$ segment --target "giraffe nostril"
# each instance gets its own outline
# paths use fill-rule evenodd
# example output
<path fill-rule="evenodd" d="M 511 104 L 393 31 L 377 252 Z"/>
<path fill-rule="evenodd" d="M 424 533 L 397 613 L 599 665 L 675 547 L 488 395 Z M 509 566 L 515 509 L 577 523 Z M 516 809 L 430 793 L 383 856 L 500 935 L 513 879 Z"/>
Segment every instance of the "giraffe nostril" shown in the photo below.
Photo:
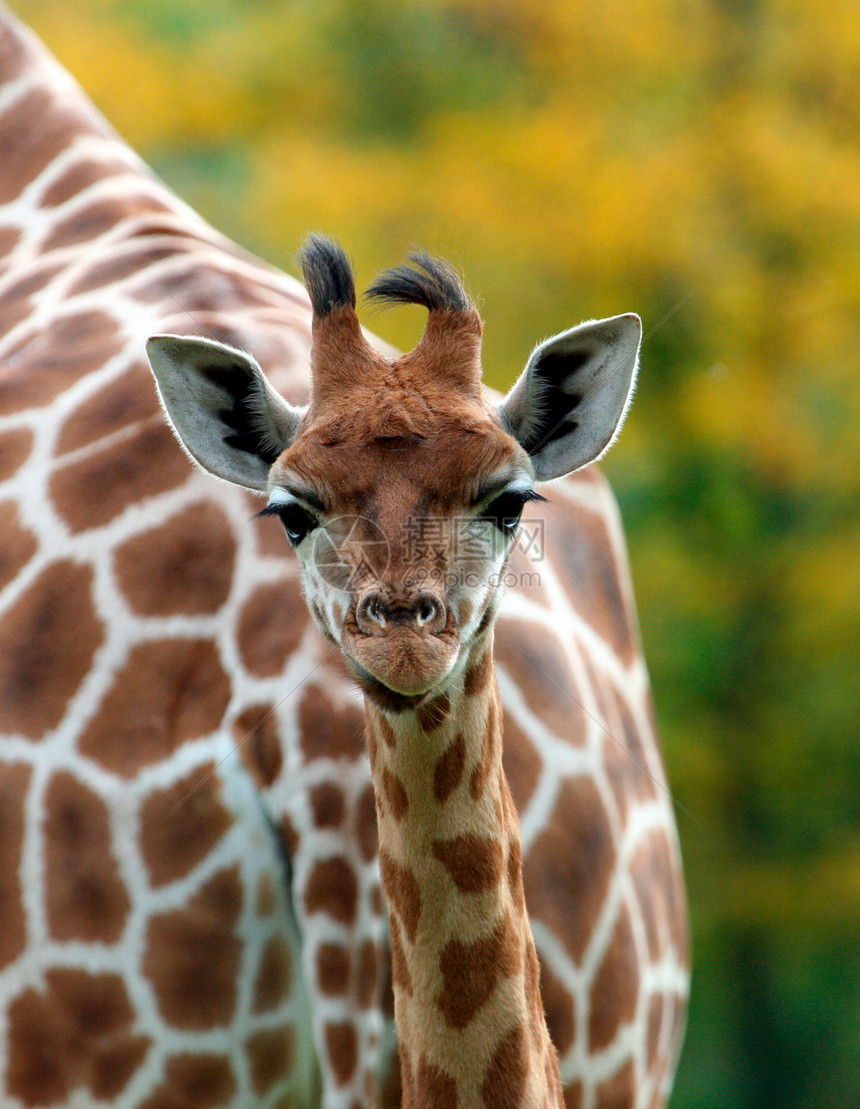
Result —
<path fill-rule="evenodd" d="M 416 624 L 420 629 L 436 634 L 444 629 L 446 618 L 445 604 L 441 597 L 432 592 L 425 592 L 418 595 L 413 603 L 413 611 Z"/>
<path fill-rule="evenodd" d="M 431 591 L 422 592 L 406 600 L 391 600 L 383 591 L 373 590 L 367 594 L 358 602 L 355 618 L 359 628 L 364 635 L 376 635 L 391 625 L 407 625 L 424 634 L 436 635 L 444 629 L 446 622 L 446 611 L 443 599 Z"/>
<path fill-rule="evenodd" d="M 419 603 L 417 614 L 417 621 L 420 626 L 424 626 L 430 623 L 436 615 L 438 610 L 435 602 L 431 600 L 424 600 Z"/>
<path fill-rule="evenodd" d="M 381 593 L 375 591 L 366 595 L 359 603 L 356 610 L 356 621 L 361 631 L 365 634 L 373 634 L 386 627 L 388 609 L 386 600 Z"/>

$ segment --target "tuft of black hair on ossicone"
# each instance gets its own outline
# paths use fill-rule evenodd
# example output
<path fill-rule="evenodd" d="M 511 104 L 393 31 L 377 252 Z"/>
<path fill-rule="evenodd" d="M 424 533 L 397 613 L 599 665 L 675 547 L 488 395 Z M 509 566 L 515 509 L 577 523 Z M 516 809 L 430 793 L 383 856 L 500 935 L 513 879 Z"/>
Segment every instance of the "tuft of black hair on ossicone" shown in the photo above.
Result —
<path fill-rule="evenodd" d="M 410 303 L 422 305 L 431 311 L 465 312 L 473 309 L 472 303 L 456 270 L 448 263 L 432 256 L 424 251 L 417 251 L 409 255 L 410 265 L 404 264 L 385 271 L 374 280 L 365 294 L 368 299 L 398 303 Z"/>
<path fill-rule="evenodd" d="M 299 260 L 314 312 L 318 316 L 325 316 L 335 309 L 348 306 L 356 307 L 356 294 L 352 271 L 345 253 L 338 243 L 319 233 L 311 233 L 307 238 L 299 254 Z"/>

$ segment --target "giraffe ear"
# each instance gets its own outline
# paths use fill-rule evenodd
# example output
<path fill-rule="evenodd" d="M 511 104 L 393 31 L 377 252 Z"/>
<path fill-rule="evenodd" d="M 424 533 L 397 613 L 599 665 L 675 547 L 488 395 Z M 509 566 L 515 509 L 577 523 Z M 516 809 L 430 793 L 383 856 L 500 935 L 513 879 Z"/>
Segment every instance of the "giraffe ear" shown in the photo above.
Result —
<path fill-rule="evenodd" d="M 290 406 L 269 384 L 256 361 L 250 356 L 213 340 L 169 335 L 156 335 L 147 340 L 147 353 L 165 411 L 181 443 L 194 460 L 214 475 L 248 488 L 265 491 L 271 465 L 295 438 L 304 411 Z"/>
<path fill-rule="evenodd" d="M 503 425 L 529 453 L 538 480 L 549 480 L 568 474 L 599 458 L 615 439 L 631 400 L 637 369 L 642 326 L 638 315 L 627 314 L 600 321 L 587 322 L 541 343 L 532 354 L 525 369 L 499 410 Z"/>

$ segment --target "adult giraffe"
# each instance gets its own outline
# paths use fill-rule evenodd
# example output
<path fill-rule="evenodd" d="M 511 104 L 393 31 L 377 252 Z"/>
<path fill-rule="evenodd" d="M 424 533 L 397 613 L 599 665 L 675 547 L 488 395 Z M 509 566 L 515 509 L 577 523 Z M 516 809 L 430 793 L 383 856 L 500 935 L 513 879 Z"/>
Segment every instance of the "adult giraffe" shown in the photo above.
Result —
<path fill-rule="evenodd" d="M 193 472 L 164 424 L 143 358 L 144 340 L 155 331 L 200 333 L 256 354 L 277 389 L 295 406 L 307 400 L 311 313 L 300 286 L 234 248 L 173 197 L 114 135 L 56 63 L 4 10 L 0 19 L 0 661 L 0 1083 L 3 1105 L 158 1107 L 398 1104 L 385 907 L 380 894 L 374 798 L 355 685 L 307 615 L 293 563 L 274 520 L 251 521 L 253 498 Z M 549 550 L 537 584 L 509 593 L 496 641 L 508 777 L 522 824 L 525 896 L 541 964 L 541 992 L 569 1106 L 662 1105 L 670 1084 L 686 992 L 683 900 L 674 827 L 650 720 L 647 678 L 638 648 L 620 533 L 612 501 L 598 474 L 591 470 L 552 488 L 553 505 L 542 506 Z"/>

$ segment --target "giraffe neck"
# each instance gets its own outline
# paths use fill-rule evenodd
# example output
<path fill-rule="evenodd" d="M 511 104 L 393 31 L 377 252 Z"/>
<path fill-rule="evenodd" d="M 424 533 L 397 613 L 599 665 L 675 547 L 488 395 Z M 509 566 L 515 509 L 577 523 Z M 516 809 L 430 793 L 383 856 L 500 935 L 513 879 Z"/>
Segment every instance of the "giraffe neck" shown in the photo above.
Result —
<path fill-rule="evenodd" d="M 396 1019 L 401 1056 L 404 1109 L 495 1107 L 544 1107 L 562 1104 L 557 1062 L 547 1031 L 539 990 L 539 968 L 523 895 L 519 823 L 501 764 L 501 705 L 492 664 L 492 631 L 473 649 L 468 668 L 456 688 L 415 712 L 385 713 L 367 701 L 367 730 L 377 802 L 382 880 L 389 906 Z"/>

